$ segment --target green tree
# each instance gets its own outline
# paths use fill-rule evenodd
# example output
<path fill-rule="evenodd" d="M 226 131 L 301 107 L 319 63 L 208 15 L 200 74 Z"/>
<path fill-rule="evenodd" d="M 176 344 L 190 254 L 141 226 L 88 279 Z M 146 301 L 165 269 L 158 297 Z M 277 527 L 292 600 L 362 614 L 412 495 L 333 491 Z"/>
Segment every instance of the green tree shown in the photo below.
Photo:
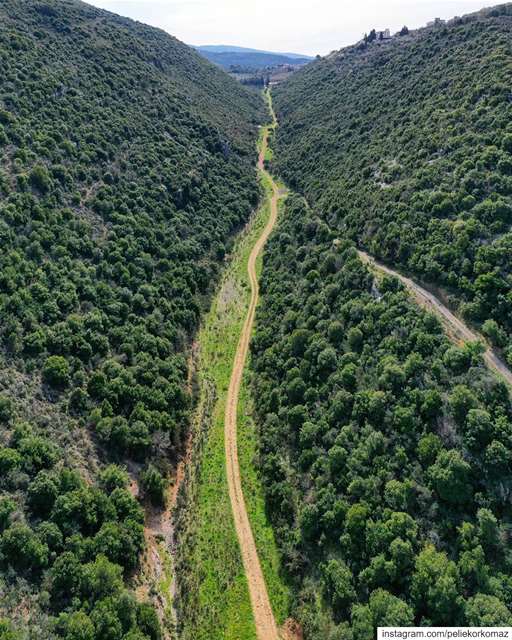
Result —
<path fill-rule="evenodd" d="M 432 464 L 436 460 L 437 456 L 442 448 L 442 442 L 438 435 L 432 434 L 428 434 L 419 440 L 417 448 L 417 451 L 419 459 L 423 464 Z"/>
<path fill-rule="evenodd" d="M 356 598 L 356 594 L 353 583 L 353 579 L 351 571 L 343 561 L 332 559 L 325 566 L 323 570 L 323 577 L 326 593 L 332 604 L 337 610 L 344 611 L 348 611 Z"/>
<path fill-rule="evenodd" d="M 487 319 L 482 326 L 482 331 L 483 335 L 489 339 L 493 345 L 500 347 L 504 347 L 507 342 L 507 335 L 505 331 L 501 328 L 495 320 L 491 319 Z"/>
<path fill-rule="evenodd" d="M 95 629 L 96 637 L 103 638 L 110 640 L 122 640 L 123 632 L 121 621 L 117 612 L 111 599 L 107 599 L 97 602 L 91 612 L 90 617 Z"/>
<path fill-rule="evenodd" d="M 488 508 L 482 508 L 477 511 L 478 533 L 479 538 L 485 550 L 495 551 L 500 544 L 500 531 L 498 521 L 495 515 Z"/>
<path fill-rule="evenodd" d="M 31 571 L 36 572 L 46 567 L 48 563 L 48 547 L 42 543 L 30 527 L 21 523 L 13 523 L 4 532 L 0 540 L 0 548 L 8 564 L 21 571 Z"/>
<path fill-rule="evenodd" d="M 40 471 L 29 486 L 27 496 L 31 510 L 36 514 L 42 516 L 47 515 L 51 510 L 59 493 L 59 489 L 53 475 L 46 471 Z"/>
<path fill-rule="evenodd" d="M 344 329 L 342 324 L 339 320 L 335 320 L 330 323 L 328 331 L 328 337 L 330 342 L 335 346 L 339 345 L 342 341 L 344 336 Z M 350 343 L 350 337 L 349 339 L 349 345 Z"/>
<path fill-rule="evenodd" d="M 155 466 L 149 465 L 141 474 L 141 483 L 145 493 L 150 499 L 153 504 L 157 506 L 163 506 L 165 503 L 166 480 Z"/>
<path fill-rule="evenodd" d="M 23 466 L 26 471 L 30 473 L 36 473 L 41 470 L 45 469 L 49 469 L 53 467 L 57 461 L 59 454 L 57 447 L 48 439 L 40 436 L 32 435 L 27 435 L 26 437 L 22 437 L 17 444 L 17 450 L 21 457 Z"/>
<path fill-rule="evenodd" d="M 460 620 L 460 612 L 462 601 L 460 594 L 460 579 L 456 564 L 448 559 L 445 553 L 437 552 L 432 545 L 427 545 L 417 558 L 411 584 L 411 595 L 418 613 L 431 621 L 433 625 L 454 624 Z"/>
<path fill-rule="evenodd" d="M 84 569 L 79 559 L 70 551 L 66 551 L 57 558 L 50 571 L 50 579 L 52 600 L 57 603 L 68 603 L 75 597 L 80 595 L 84 581 Z"/>
<path fill-rule="evenodd" d="M 3 395 L 0 395 L 0 423 L 9 423 L 14 415 L 14 409 L 13 404 L 11 399 Z"/>
<path fill-rule="evenodd" d="M 97 600 L 111 596 L 120 592 L 123 588 L 122 571 L 122 567 L 111 562 L 104 556 L 99 556 L 89 563 L 84 565 L 83 578 L 83 591 L 86 596 Z"/>
<path fill-rule="evenodd" d="M 17 506 L 15 501 L 9 497 L 0 498 L 0 533 L 9 525 L 11 518 L 12 514 L 16 511 Z"/>
<path fill-rule="evenodd" d="M 354 327 L 349 330 L 347 335 L 347 339 L 349 346 L 352 351 L 359 351 L 362 346 L 364 338 L 362 331 L 358 327 Z"/>
<path fill-rule="evenodd" d="M 60 388 L 67 386 L 70 380 L 70 369 L 69 364 L 65 358 L 61 356 L 50 356 L 45 362 L 42 373 L 44 382 L 53 387 Z"/>
<path fill-rule="evenodd" d="M 0 640 L 22 640 L 22 633 L 14 630 L 10 621 L 2 618 L 0 618 Z"/>
<path fill-rule="evenodd" d="M 469 411 L 477 407 L 477 402 L 474 394 L 467 386 L 461 385 L 457 385 L 453 390 L 449 398 L 449 401 L 452 413 L 455 419 L 459 424 L 463 423 Z"/>
<path fill-rule="evenodd" d="M 473 626 L 485 627 L 512 626 L 512 615 L 505 603 L 495 596 L 481 593 L 478 593 L 467 601 L 465 605 L 465 615 L 467 624 Z"/>
<path fill-rule="evenodd" d="M 1 476 L 6 477 L 8 473 L 20 467 L 23 459 L 21 454 L 14 449 L 6 447 L 2 447 L 0 450 L 0 472 Z"/>
<path fill-rule="evenodd" d="M 63 636 L 64 640 L 95 640 L 97 637 L 93 623 L 88 615 L 85 612 L 80 611 L 67 614 L 61 614 L 58 620 L 58 627 L 61 635 Z"/>
<path fill-rule="evenodd" d="M 464 428 L 465 438 L 469 447 L 478 449 L 487 445 L 492 439 L 495 430 L 489 412 L 481 409 L 470 409 L 467 414 Z"/>
<path fill-rule="evenodd" d="M 159 620 L 154 607 L 145 601 L 138 604 L 137 615 L 137 619 L 138 625 L 144 635 L 153 640 L 161 640 L 162 634 Z"/>
<path fill-rule="evenodd" d="M 377 589 L 370 594 L 368 605 L 355 605 L 352 609 L 351 618 L 354 640 L 367 640 L 376 634 L 377 627 L 382 626 L 412 626 L 414 623 L 414 613 L 410 606 L 404 601 L 383 589 Z"/>
<path fill-rule="evenodd" d="M 467 502 L 470 498 L 472 494 L 471 477 L 471 467 L 462 457 L 458 450 L 453 449 L 451 450 L 443 450 L 438 454 L 435 464 L 429 468 L 428 473 L 434 488 L 441 499 L 453 504 L 459 504 Z"/>
<path fill-rule="evenodd" d="M 37 189 L 43 193 L 45 193 L 49 190 L 50 186 L 50 177 L 47 168 L 41 164 L 37 165 L 31 170 L 29 178 L 32 185 Z"/>
<path fill-rule="evenodd" d="M 115 489 L 120 488 L 122 489 L 128 486 L 129 482 L 129 477 L 125 469 L 115 464 L 110 464 L 100 473 L 100 486 L 108 493 L 112 493 Z"/>

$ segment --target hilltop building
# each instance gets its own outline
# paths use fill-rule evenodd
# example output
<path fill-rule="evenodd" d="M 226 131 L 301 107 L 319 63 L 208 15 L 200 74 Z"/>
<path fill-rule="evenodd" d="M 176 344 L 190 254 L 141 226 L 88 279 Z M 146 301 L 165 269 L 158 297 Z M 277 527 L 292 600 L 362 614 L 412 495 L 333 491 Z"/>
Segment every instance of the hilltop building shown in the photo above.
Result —
<path fill-rule="evenodd" d="M 427 22 L 427 27 L 438 26 L 445 24 L 445 20 L 444 20 L 440 18 L 435 18 L 433 21 Z"/>

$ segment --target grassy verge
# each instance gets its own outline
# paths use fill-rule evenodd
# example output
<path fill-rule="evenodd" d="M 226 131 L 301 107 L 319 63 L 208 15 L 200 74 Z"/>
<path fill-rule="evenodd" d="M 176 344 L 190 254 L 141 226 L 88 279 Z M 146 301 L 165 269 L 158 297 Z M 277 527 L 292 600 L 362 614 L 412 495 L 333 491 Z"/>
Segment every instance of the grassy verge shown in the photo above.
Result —
<path fill-rule="evenodd" d="M 183 548 L 179 549 L 180 576 L 186 576 L 186 584 L 180 588 L 180 617 L 183 625 L 182 636 L 185 640 L 255 640 L 256 636 L 248 590 L 233 521 L 227 485 L 224 452 L 224 410 L 234 357 L 250 299 L 250 290 L 247 273 L 247 262 L 251 250 L 269 218 L 270 181 L 263 177 L 263 186 L 267 195 L 262 206 L 236 243 L 232 259 L 199 336 L 200 352 L 199 364 L 201 396 L 213 386 L 217 398 L 193 482 L 193 498 L 187 506 L 187 534 L 183 539 Z M 239 454 L 243 486 L 249 515 L 271 599 L 278 622 L 283 622 L 288 612 L 288 592 L 279 575 L 280 560 L 271 527 L 266 517 L 263 492 L 254 463 L 257 447 L 256 439 L 250 416 L 250 401 L 246 374 L 239 404 Z"/>
<path fill-rule="evenodd" d="M 242 481 L 249 517 L 270 599 L 277 624 L 281 626 L 289 615 L 290 601 L 290 591 L 281 576 L 280 571 L 281 562 L 273 530 L 266 516 L 264 496 L 260 479 L 254 462 L 257 450 L 257 440 L 251 415 L 252 411 L 252 403 L 249 390 L 249 382 L 246 368 L 240 393 L 238 412 L 238 436 L 239 460 L 242 476 Z"/>

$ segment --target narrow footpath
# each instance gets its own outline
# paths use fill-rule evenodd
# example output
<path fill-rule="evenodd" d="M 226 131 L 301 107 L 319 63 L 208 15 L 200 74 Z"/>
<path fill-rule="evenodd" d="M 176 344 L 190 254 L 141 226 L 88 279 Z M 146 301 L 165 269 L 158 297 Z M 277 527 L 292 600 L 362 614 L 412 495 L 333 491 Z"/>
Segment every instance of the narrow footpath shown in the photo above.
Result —
<path fill-rule="evenodd" d="M 464 322 L 457 317 L 434 295 L 416 283 L 411 279 L 387 267 L 365 252 L 358 250 L 359 257 L 367 264 L 379 271 L 398 278 L 411 293 L 418 304 L 424 308 L 433 312 L 440 318 L 448 333 L 453 339 L 465 342 L 479 341 L 487 345 L 483 337 L 469 328 Z M 487 346 L 483 356 L 486 365 L 512 386 L 512 373 L 491 347 Z"/>
<path fill-rule="evenodd" d="M 237 435 L 237 412 L 239 393 L 259 296 L 259 288 L 256 267 L 257 259 L 276 223 L 280 193 L 279 188 L 265 168 L 264 164 L 268 146 L 268 137 L 277 124 L 268 94 L 269 106 L 272 117 L 272 124 L 264 128 L 257 167 L 260 174 L 272 187 L 270 198 L 271 213 L 267 223 L 250 254 L 248 262 L 248 272 L 251 288 L 250 304 L 236 352 L 228 392 L 225 414 L 225 442 L 226 464 L 230 499 L 245 572 L 247 580 L 258 640 L 278 640 L 279 636 L 247 512 L 242 487 L 238 458 Z"/>

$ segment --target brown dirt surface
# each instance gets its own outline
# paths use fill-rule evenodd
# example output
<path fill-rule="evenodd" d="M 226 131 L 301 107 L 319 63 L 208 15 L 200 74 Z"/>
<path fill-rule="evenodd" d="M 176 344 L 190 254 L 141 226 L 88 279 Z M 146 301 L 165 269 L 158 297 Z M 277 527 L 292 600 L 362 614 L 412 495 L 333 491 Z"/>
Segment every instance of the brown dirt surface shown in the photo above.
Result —
<path fill-rule="evenodd" d="M 301 626 L 294 619 L 288 618 L 290 619 L 286 620 L 280 631 L 281 639 L 284 640 L 304 640 L 303 632 Z"/>
<path fill-rule="evenodd" d="M 482 357 L 486 365 L 512 386 L 512 373 L 502 360 L 486 342 L 483 336 L 472 330 L 459 318 L 452 313 L 436 296 L 419 285 L 409 278 L 375 260 L 374 258 L 365 252 L 358 250 L 359 257 L 367 264 L 379 271 L 398 278 L 412 294 L 416 302 L 423 308 L 436 314 L 440 319 L 446 329 L 448 335 L 454 342 L 461 343 L 479 341 L 488 346 Z"/>
<path fill-rule="evenodd" d="M 270 602 L 247 512 L 243 492 L 238 458 L 237 437 L 237 412 L 239 393 L 259 296 L 259 289 L 256 271 L 256 261 L 277 220 L 279 189 L 265 169 L 264 162 L 268 135 L 268 131 L 262 143 L 258 161 L 258 169 L 272 181 L 271 213 L 267 223 L 251 252 L 248 262 L 248 272 L 251 289 L 251 299 L 235 356 L 225 410 L 225 448 L 228 485 L 235 526 L 240 546 L 244 569 L 246 574 L 258 640 L 279 640 L 278 630 Z"/>

